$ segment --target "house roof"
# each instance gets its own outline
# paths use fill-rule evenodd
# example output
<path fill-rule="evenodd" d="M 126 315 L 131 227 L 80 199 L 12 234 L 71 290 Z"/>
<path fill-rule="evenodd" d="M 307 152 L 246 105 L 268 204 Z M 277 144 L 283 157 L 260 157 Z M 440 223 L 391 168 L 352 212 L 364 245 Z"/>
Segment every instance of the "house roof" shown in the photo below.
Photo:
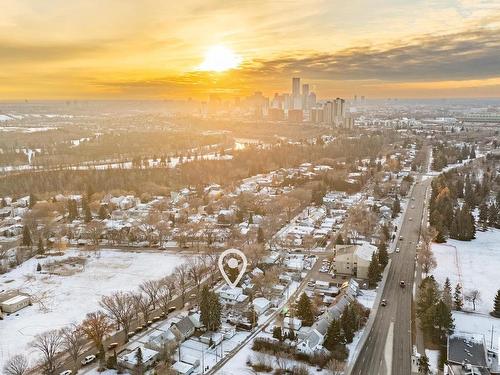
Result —
<path fill-rule="evenodd" d="M 448 362 L 459 364 L 465 363 L 480 367 L 487 367 L 487 355 L 485 343 L 483 335 L 463 333 L 458 333 L 448 337 Z"/>
<path fill-rule="evenodd" d="M 174 324 L 180 332 L 184 335 L 188 333 L 190 331 L 195 328 L 195 326 L 189 316 L 182 318 L 179 322 L 175 323 Z"/>

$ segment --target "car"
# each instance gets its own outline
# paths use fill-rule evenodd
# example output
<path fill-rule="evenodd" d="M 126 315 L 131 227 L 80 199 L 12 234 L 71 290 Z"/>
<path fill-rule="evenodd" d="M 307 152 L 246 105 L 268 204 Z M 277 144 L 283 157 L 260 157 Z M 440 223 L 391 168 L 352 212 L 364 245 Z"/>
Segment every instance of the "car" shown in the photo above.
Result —
<path fill-rule="evenodd" d="M 385 306 L 383 307 L 387 306 L 387 300 L 386 299 L 382 299 L 381 304 L 381 306 Z"/>
<path fill-rule="evenodd" d="M 411 217 L 410 216 L 409 221 L 412 221 L 414 219 Z"/>
<path fill-rule="evenodd" d="M 400 283 L 400 287 L 404 288 L 406 285 L 406 284 L 404 280 L 401 280 Z"/>
<path fill-rule="evenodd" d="M 60 375 L 71 375 L 73 373 L 72 370 L 66 370 L 64 371 L 59 374 Z"/>
<path fill-rule="evenodd" d="M 92 362 L 96 359 L 96 356 L 94 355 L 90 355 L 88 356 L 87 356 L 83 359 L 81 360 L 81 364 L 84 365 L 86 365 Z"/>
<path fill-rule="evenodd" d="M 176 310 L 176 307 L 174 306 L 172 306 L 168 309 L 168 313 L 170 313 Z"/>
<path fill-rule="evenodd" d="M 116 348 L 118 345 L 118 343 L 117 342 L 113 342 L 108 345 L 108 350 L 112 350 Z"/>
<path fill-rule="evenodd" d="M 400 236 L 399 239 L 401 241 L 403 241 L 404 237 L 403 239 L 403 236 Z"/>
<path fill-rule="evenodd" d="M 413 209 L 415 209 L 415 206 L 413 205 L 410 207 Z"/>
<path fill-rule="evenodd" d="M 401 252 L 400 251 L 400 249 L 398 246 L 395 251 L 397 253 Z"/>
<path fill-rule="evenodd" d="M 415 201 L 415 197 L 412 197 L 411 200 L 414 201 Z"/>

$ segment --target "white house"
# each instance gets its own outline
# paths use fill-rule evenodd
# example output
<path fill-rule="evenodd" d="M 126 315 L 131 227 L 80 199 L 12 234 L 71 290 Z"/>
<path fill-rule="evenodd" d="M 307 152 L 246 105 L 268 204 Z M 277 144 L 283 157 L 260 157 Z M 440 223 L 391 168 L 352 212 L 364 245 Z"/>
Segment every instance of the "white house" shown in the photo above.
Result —
<path fill-rule="evenodd" d="M 221 302 L 225 304 L 234 305 L 238 303 L 244 302 L 248 297 L 247 295 L 243 294 L 243 289 L 239 287 L 232 288 L 226 284 L 215 292 L 219 295 Z"/>
<path fill-rule="evenodd" d="M 151 366 L 158 357 L 159 353 L 155 350 L 149 349 L 143 346 L 138 346 L 131 350 L 127 350 L 125 354 L 118 356 L 118 363 L 125 367 L 129 369 L 134 369 L 137 363 L 137 352 L 139 348 L 141 349 L 143 361 L 144 368 Z"/>
<path fill-rule="evenodd" d="M 255 298 L 252 303 L 253 303 L 254 308 L 255 312 L 259 315 L 261 315 L 267 311 L 270 307 L 271 306 L 271 302 L 267 299 L 263 297 L 258 297 L 260 298 Z"/>

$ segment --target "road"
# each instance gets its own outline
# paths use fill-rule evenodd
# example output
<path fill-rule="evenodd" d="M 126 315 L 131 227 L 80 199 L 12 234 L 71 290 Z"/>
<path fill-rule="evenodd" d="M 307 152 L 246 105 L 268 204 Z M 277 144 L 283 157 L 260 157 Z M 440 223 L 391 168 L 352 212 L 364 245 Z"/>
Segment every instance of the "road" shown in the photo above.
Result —
<path fill-rule="evenodd" d="M 412 291 L 414 282 L 416 247 L 419 239 L 423 212 L 424 211 L 426 190 L 430 185 L 431 178 L 421 181 L 421 177 L 417 177 L 417 182 L 411 193 L 408 207 L 405 212 L 400 231 L 400 235 L 403 239 L 397 239 L 399 243 L 400 253 L 393 253 L 390 267 L 388 271 L 387 280 L 381 297 L 388 301 L 387 306 L 378 308 L 374 321 L 365 343 L 361 349 L 350 374 L 355 375 L 411 375 L 411 352 L 412 348 L 411 321 Z M 405 281 L 406 287 L 402 288 L 400 284 L 401 279 Z"/>

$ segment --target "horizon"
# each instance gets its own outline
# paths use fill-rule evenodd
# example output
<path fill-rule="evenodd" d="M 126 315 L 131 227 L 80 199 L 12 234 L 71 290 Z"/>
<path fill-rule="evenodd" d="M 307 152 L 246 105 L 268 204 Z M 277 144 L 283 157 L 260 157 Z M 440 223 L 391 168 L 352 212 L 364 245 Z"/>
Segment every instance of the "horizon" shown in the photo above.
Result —
<path fill-rule="evenodd" d="M 493 1 L 474 2 L 463 0 L 440 2 L 386 1 L 374 10 L 366 0 L 347 5 L 340 2 L 310 1 L 267 2 L 259 0 L 232 2 L 191 0 L 181 4 L 151 0 L 138 4 L 132 1 L 113 1 L 102 4 L 96 1 L 54 2 L 48 5 L 29 0 L 5 3 L 0 28 L 0 77 L 5 84 L 0 87 L 0 100 L 174 100 L 191 98 L 202 101 L 213 93 L 224 99 L 251 95 L 254 91 L 262 91 L 266 96 L 291 91 L 291 77 L 300 76 L 320 98 L 364 96 L 371 99 L 500 98 L 500 62 L 498 34 L 500 30 L 500 5 Z"/>

